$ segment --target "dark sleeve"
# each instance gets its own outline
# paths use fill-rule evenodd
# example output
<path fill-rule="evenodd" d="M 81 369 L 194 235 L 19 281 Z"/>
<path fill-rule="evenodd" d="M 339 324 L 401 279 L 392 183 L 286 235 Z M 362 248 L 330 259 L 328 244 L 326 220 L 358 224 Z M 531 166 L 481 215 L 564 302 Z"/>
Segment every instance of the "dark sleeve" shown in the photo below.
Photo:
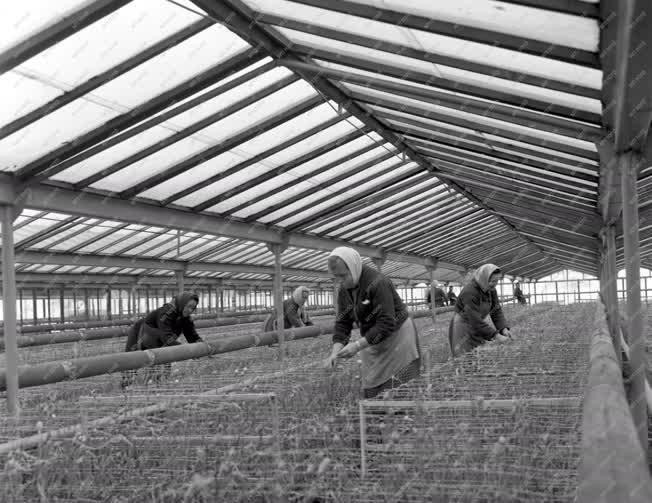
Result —
<path fill-rule="evenodd" d="M 191 318 L 186 318 L 183 322 L 183 333 L 188 343 L 204 342 L 198 334 L 195 327 L 194 322 Z"/>
<path fill-rule="evenodd" d="M 487 340 L 493 339 L 498 331 L 493 326 L 485 321 L 480 311 L 481 299 L 477 293 L 474 290 L 470 289 L 468 290 L 463 290 L 458 297 L 457 304 L 458 308 L 461 307 L 466 318 L 477 335 Z"/>
<path fill-rule="evenodd" d="M 396 316 L 394 300 L 393 286 L 389 280 L 385 279 L 379 280 L 369 289 L 369 299 L 371 303 L 372 315 L 374 319 L 374 323 L 364 336 L 371 345 L 377 344 L 392 334 L 396 328 Z"/>
<path fill-rule="evenodd" d="M 492 302 L 491 309 L 491 318 L 494 324 L 499 332 L 505 328 L 508 328 L 506 320 L 499 301 L 497 291 L 493 288 L 490 293 Z"/>
<path fill-rule="evenodd" d="M 307 326 L 313 326 L 314 324 L 310 318 L 308 313 L 304 308 L 303 315 L 303 321 L 306 327 Z"/>
<path fill-rule="evenodd" d="M 177 314 L 176 309 L 172 304 L 166 304 L 158 310 L 156 322 L 157 324 L 156 328 L 158 333 L 158 337 L 161 343 L 167 346 L 174 345 L 178 336 L 174 331 L 172 327 L 172 324 Z"/>
<path fill-rule="evenodd" d="M 287 300 L 284 304 L 284 315 L 292 327 L 298 328 L 304 326 L 304 324 L 300 317 L 298 312 L 299 306 L 295 302 L 291 301 L 287 302 Z"/>
<path fill-rule="evenodd" d="M 340 343 L 344 345 L 348 344 L 353 326 L 353 315 L 352 311 L 353 307 L 349 301 L 346 292 L 343 288 L 340 288 L 338 292 L 337 305 L 337 311 L 336 320 L 334 326 L 334 333 L 332 339 L 333 343 Z"/>

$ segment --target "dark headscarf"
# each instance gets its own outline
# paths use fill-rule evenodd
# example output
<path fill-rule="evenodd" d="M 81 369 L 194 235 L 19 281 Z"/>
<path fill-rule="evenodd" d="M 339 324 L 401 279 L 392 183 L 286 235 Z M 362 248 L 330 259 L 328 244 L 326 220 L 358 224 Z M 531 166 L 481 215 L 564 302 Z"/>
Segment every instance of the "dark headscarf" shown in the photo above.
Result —
<path fill-rule="evenodd" d="M 182 316 L 183 310 L 188 303 L 193 300 L 198 303 L 199 301 L 198 295 L 191 292 L 183 292 L 176 296 L 174 300 L 175 306 L 178 311 Z"/>

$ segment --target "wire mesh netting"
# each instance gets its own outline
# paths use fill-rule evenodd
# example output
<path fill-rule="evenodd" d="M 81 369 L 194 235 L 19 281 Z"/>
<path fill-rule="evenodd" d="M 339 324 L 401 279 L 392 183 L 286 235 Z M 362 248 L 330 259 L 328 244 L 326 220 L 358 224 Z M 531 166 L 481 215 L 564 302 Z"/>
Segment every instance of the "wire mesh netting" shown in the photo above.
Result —
<path fill-rule="evenodd" d="M 3 442 L 71 427 L 64 435 L 51 434 L 21 448 L 2 453 L 4 460 L 2 501 L 170 501 L 423 501 L 443 499 L 454 501 L 568 501 L 572 500 L 579 443 L 580 398 L 586 367 L 594 306 L 553 307 L 549 306 L 513 307 L 506 310 L 516 340 L 503 346 L 493 344 L 450 362 L 446 333 L 450 315 L 418 320 L 424 357 L 422 377 L 366 405 L 362 441 L 360 408 L 360 362 L 348 361 L 334 372 L 321 366 L 331 342 L 325 338 L 291 342 L 287 360 L 281 365 L 276 348 L 258 348 L 175 365 L 168 376 L 120 389 L 120 376 L 103 376 L 32 389 L 19 421 L 3 418 L 1 429 Z M 65 400 L 50 396 L 51 390 L 74 389 Z M 360 445 L 365 446 L 363 463 Z"/>

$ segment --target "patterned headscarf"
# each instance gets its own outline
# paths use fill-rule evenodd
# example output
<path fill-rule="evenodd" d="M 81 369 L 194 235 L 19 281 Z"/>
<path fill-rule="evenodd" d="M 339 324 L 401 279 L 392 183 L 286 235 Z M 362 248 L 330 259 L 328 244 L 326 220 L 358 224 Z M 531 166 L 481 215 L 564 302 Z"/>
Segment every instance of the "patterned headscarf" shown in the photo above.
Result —
<path fill-rule="evenodd" d="M 478 268 L 475 272 L 473 277 L 478 284 L 482 290 L 486 292 L 489 288 L 488 284 L 490 279 L 493 274 L 501 271 L 496 265 L 492 264 L 484 264 Z"/>

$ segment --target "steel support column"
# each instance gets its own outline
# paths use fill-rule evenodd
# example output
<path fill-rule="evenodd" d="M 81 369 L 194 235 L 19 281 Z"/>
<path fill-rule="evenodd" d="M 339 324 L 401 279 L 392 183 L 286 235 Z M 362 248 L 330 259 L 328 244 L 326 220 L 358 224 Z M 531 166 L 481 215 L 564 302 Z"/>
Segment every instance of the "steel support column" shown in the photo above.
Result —
<path fill-rule="evenodd" d="M 13 206 L 3 204 L 1 208 L 2 218 L 2 294 L 4 329 L 5 359 L 7 390 L 7 410 L 9 415 L 18 416 L 19 412 L 18 389 L 18 357 L 16 323 L 16 292 L 13 231 L 14 211 Z"/>
<path fill-rule="evenodd" d="M 627 152 L 620 155 L 619 164 L 622 183 L 623 201 L 623 229 L 627 298 L 627 304 L 626 308 L 630 353 L 632 392 L 633 399 L 631 405 L 634 422 L 638 432 L 642 448 L 647 454 L 648 446 L 648 422 L 645 395 L 646 367 L 646 345 L 644 337 L 640 287 L 640 270 L 641 264 L 639 244 L 639 225 L 637 179 L 642 160 L 640 156 L 631 152 Z"/>
<path fill-rule="evenodd" d="M 272 244 L 267 245 L 274 256 L 274 305 L 276 313 L 277 326 L 279 349 L 279 358 L 283 363 L 285 356 L 284 323 L 283 296 L 282 260 L 282 253 L 287 247 L 287 245 L 281 244 Z"/>

